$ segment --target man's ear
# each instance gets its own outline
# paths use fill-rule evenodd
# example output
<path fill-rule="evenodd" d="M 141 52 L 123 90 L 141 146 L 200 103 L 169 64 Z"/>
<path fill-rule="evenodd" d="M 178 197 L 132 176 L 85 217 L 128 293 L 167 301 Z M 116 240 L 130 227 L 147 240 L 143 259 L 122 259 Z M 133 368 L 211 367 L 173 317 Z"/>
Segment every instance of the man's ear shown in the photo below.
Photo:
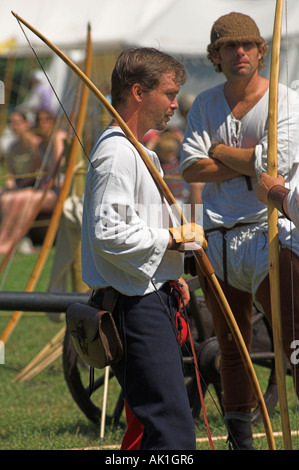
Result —
<path fill-rule="evenodd" d="M 218 51 L 214 51 L 211 55 L 211 58 L 214 64 L 219 65 L 220 63 L 220 58 L 219 53 Z"/>
<path fill-rule="evenodd" d="M 136 101 L 140 102 L 142 99 L 142 95 L 143 93 L 142 88 L 140 84 L 137 83 L 133 85 L 132 89 L 132 93 Z"/>

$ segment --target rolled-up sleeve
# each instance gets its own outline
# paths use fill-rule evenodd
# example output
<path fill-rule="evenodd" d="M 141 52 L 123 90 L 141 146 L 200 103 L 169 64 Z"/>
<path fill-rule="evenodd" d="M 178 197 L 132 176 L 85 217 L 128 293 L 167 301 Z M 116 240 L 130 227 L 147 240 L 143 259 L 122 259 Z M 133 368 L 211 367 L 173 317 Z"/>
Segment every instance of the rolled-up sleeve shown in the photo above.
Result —
<path fill-rule="evenodd" d="M 296 187 L 290 191 L 287 197 L 287 205 L 289 214 L 291 219 L 295 225 L 298 230 L 299 230 L 299 188 L 298 186 Z"/>
<path fill-rule="evenodd" d="M 280 87 L 281 93 L 279 101 L 278 110 L 277 135 L 277 173 L 284 176 L 287 182 L 289 179 L 289 174 L 293 165 L 299 163 L 299 150 L 298 141 L 299 119 L 299 97 L 297 93 L 292 90 Z M 268 125 L 264 135 L 255 148 L 255 169 L 257 177 L 259 180 L 262 172 L 267 172 L 268 142 Z"/>

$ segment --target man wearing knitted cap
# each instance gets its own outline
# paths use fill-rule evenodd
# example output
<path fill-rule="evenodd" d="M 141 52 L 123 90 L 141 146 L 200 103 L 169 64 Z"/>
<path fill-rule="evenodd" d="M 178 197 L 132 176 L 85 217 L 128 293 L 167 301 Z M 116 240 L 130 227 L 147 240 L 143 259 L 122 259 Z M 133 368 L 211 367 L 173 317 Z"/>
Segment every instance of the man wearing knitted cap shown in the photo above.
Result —
<path fill-rule="evenodd" d="M 267 171 L 267 157 L 269 81 L 260 75 L 267 49 L 265 42 L 254 20 L 247 15 L 233 12 L 219 18 L 212 27 L 208 55 L 217 73 L 224 73 L 225 82 L 200 94 L 195 100 L 188 116 L 188 123 L 182 148 L 181 173 L 187 182 L 205 182 L 202 195 L 204 228 L 208 243 L 207 254 L 227 298 L 243 336 L 246 345 L 250 348 L 252 333 L 252 303 L 271 320 L 270 294 L 268 270 L 267 215 L 267 206 L 258 199 L 256 190 L 261 174 Z M 221 353 L 221 375 L 223 390 L 223 406 L 231 445 L 235 449 L 252 449 L 251 412 L 256 405 L 253 391 L 236 345 L 232 338 L 223 315 L 206 282 L 201 280 L 208 307 L 212 315 Z M 299 284 L 299 232 L 289 220 L 280 211 L 279 219 L 281 306 L 284 352 L 291 361 L 293 339 L 299 337 L 298 315 L 299 309 L 299 295 L 292 296 L 292 285 Z M 278 104 L 278 171 L 284 178 L 288 187 L 297 186 L 299 178 L 298 130 L 299 126 L 299 98 L 297 93 L 280 84 Z M 299 396 L 299 374 L 297 368 L 294 372 Z M 293 264 L 293 274 L 290 268 L 291 259 Z M 296 322 L 293 326 L 293 313 Z"/>

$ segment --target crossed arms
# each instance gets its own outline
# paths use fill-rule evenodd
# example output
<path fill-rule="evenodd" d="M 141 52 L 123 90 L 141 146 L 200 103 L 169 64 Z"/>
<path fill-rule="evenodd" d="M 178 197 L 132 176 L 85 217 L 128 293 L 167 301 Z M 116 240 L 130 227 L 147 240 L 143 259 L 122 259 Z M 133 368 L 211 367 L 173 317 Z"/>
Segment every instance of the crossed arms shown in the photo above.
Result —
<path fill-rule="evenodd" d="M 222 144 L 217 144 L 209 153 L 209 158 L 205 158 L 200 160 L 186 168 L 183 174 L 185 180 L 190 183 L 195 182 L 221 182 L 243 175 L 254 177 L 256 177 L 254 165 L 255 153 L 254 148 L 244 149 L 232 147 Z"/>

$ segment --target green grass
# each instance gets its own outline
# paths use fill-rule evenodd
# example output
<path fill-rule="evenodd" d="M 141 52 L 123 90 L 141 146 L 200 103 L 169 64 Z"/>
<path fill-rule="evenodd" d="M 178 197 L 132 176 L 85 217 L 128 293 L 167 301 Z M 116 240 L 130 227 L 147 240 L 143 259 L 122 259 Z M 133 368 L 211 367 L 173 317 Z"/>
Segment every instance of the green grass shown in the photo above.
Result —
<path fill-rule="evenodd" d="M 46 450 L 88 448 L 119 448 L 125 428 L 124 416 L 122 416 L 119 426 L 106 425 L 103 443 L 100 438 L 100 425 L 96 425 L 89 421 L 73 400 L 64 378 L 61 356 L 33 379 L 23 382 L 13 382 L 16 376 L 43 348 L 63 326 L 63 323 L 54 323 L 44 316 L 28 312 L 23 315 L 6 344 L 5 349 L 5 364 L 0 365 L 0 401 L 1 405 L 0 420 L 0 450 Z M 27 256 L 17 253 L 14 258 L 2 290 L 20 291 L 24 290 L 38 255 Z M 205 403 L 212 439 L 226 434 L 222 418 L 207 393 Z M 295 400 L 291 380 L 287 377 L 291 426 L 294 430 L 298 429 Z M 118 385 L 113 378 L 109 384 L 107 412 L 111 416 L 119 391 Z M 52 251 L 35 291 L 47 291 L 51 266 Z M 273 431 L 281 431 L 279 408 L 278 405 L 271 416 Z M 205 426 L 201 415 L 196 426 L 196 434 L 198 438 L 207 438 Z M 257 372 L 262 388 L 266 387 L 269 371 L 258 367 Z M 7 326 L 11 312 L 0 312 L 0 333 Z M 256 438 L 254 444 L 257 449 L 263 450 L 268 448 L 266 437 Z M 213 441 L 216 450 L 227 450 L 225 438 Z M 93 400 L 101 408 L 103 386 L 101 390 L 96 392 Z M 196 446 L 200 450 L 209 450 L 209 443 L 199 441 Z M 277 449 L 283 449 L 282 438 L 276 438 Z M 264 429 L 262 423 L 253 431 L 263 433 Z M 295 435 L 293 447 L 298 450 L 297 438 Z"/>

